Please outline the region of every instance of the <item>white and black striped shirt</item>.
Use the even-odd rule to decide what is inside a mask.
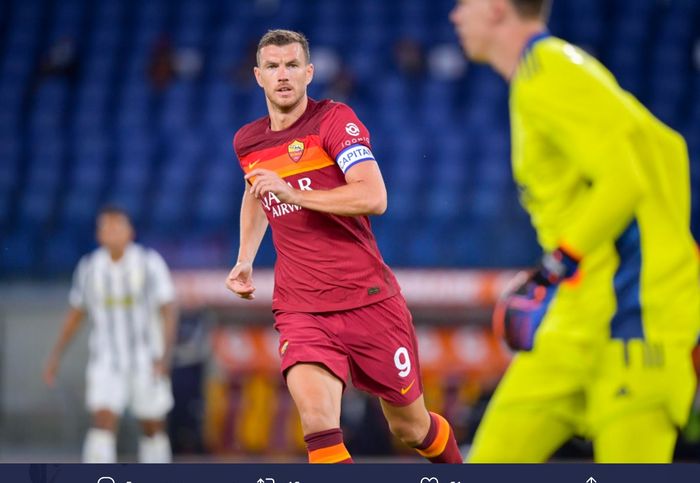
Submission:
[[[93,323],[90,339],[90,362],[96,364],[108,364],[115,370],[128,370],[136,366],[144,367],[163,354],[164,344],[161,315],[159,310],[162,305],[173,301],[175,297],[174,288],[168,268],[162,257],[155,251],[133,243],[126,249],[121,259],[115,262],[105,248],[99,248],[83,257],[76,268],[69,298],[71,306],[86,311]]]

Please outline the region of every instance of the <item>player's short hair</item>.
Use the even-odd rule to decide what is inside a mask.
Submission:
[[[269,30],[259,41],[256,54],[256,61],[259,66],[260,64],[260,52],[262,48],[269,45],[284,46],[295,43],[299,43],[301,46],[308,64],[310,61],[310,50],[308,41],[302,33],[283,29],[275,29],[273,30]]]
[[[104,215],[112,215],[123,216],[131,224],[131,218],[128,212],[123,208],[118,205],[114,204],[109,204],[102,206],[98,212],[97,217],[98,218]]]
[[[552,0],[510,0],[511,3],[520,17],[525,18],[539,18],[546,19],[549,15],[551,8]]]

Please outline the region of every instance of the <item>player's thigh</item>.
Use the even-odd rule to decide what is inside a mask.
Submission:
[[[575,427],[567,419],[559,417],[563,407],[554,412],[547,410],[553,406],[570,406],[571,402],[555,401],[543,402],[542,404],[503,406],[492,406],[488,408],[479,426],[466,461],[470,463],[539,463],[548,461],[553,453],[575,434]]]
[[[341,322],[341,318],[330,315],[279,311],[275,315],[275,328],[279,333],[279,352],[281,360],[281,372],[286,378],[289,370],[297,364],[315,364],[323,367],[341,381],[344,385],[349,373],[348,360],[346,350],[338,339],[336,325]]]
[[[609,340],[602,354],[598,370],[588,387],[589,419],[593,434],[610,422],[630,413],[655,408],[665,408],[674,425],[682,427],[685,423],[696,392],[697,380],[693,365],[691,347],[636,339],[626,341],[620,340]]]
[[[697,384],[689,346],[633,339],[628,341],[612,340],[605,347],[600,366],[587,391],[588,417],[592,438],[596,443],[596,458],[602,461],[670,461],[678,427],[682,427],[686,422],[695,393]],[[616,450],[612,447],[616,444],[625,446]],[[645,427],[635,428],[635,424],[643,424]],[[656,435],[656,444],[649,443]]]
[[[671,463],[673,456],[678,432],[671,420],[668,413],[664,408],[658,407],[620,415],[618,419],[611,421],[598,431],[593,441],[595,461],[599,463]]]
[[[411,315],[401,295],[397,295],[386,300],[350,311],[346,315],[346,329],[343,333],[342,340],[347,349],[350,362],[350,370],[354,385],[360,389],[376,396],[394,406],[406,406],[412,403],[422,395],[422,383],[416,335]]]
[[[127,375],[112,368],[107,364],[88,364],[86,371],[86,407],[92,414],[102,411],[107,411],[119,416],[123,413],[127,405],[129,392]]]
[[[174,403],[172,392],[171,382],[169,378],[161,375],[156,375],[151,366],[134,370],[131,380],[130,408],[134,416],[140,420],[163,420],[172,407]]]
[[[583,430],[585,403],[582,381],[576,381],[577,371],[571,372],[565,367],[550,364],[549,352],[518,353],[506,372],[489,404],[475,436],[473,445],[467,460],[471,462],[546,462],[556,450],[571,437]]]

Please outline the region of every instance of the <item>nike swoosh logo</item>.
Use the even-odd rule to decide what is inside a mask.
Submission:
[[[405,395],[412,387],[415,382],[415,378],[407,387],[403,388],[400,389],[400,391],[401,395]]]
[[[248,167],[249,169],[253,169],[261,160],[260,159],[250,163],[249,162]]]

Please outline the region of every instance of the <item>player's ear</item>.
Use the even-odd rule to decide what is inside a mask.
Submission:
[[[254,75],[256,79],[257,83],[260,87],[264,87],[263,86],[261,75],[261,71],[259,67],[255,66],[253,70],[254,71]]]
[[[306,65],[306,85],[308,86],[311,82],[313,78],[314,70],[314,65],[310,63]]]
[[[500,23],[507,15],[510,9],[512,10],[513,8],[509,0],[494,0],[489,2],[489,6],[490,20],[495,24]]]

